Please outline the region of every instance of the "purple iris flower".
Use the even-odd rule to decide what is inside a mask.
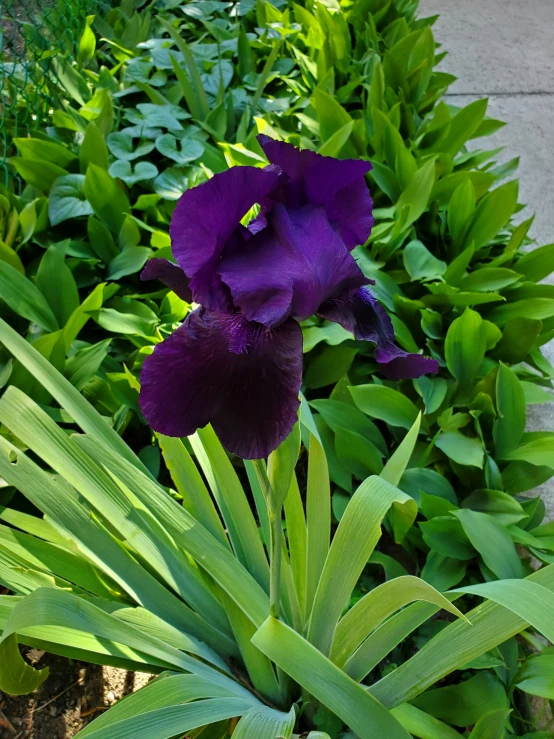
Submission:
[[[140,404],[145,417],[153,429],[168,436],[186,437],[210,422],[226,448],[244,458],[264,458],[279,445],[296,423],[302,377],[302,335],[299,322],[315,314],[340,324],[358,339],[375,343],[375,358],[388,379],[413,378],[438,370],[437,363],[418,354],[409,354],[395,345],[391,319],[366,286],[370,284],[349,252],[368,238],[373,224],[372,203],[364,176],[372,167],[366,160],[336,160],[262,136],[258,138],[271,165],[262,169],[248,166],[234,167],[185,192],[176,206],[170,228],[173,253],[178,265],[162,259],[150,259],[140,277],[144,280],[158,278],[184,299],[200,304],[174,333],[155,347],[142,366]],[[256,204],[260,206],[259,214],[245,226],[240,221]]]

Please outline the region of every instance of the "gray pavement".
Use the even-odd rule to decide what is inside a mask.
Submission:
[[[530,233],[539,245],[554,242],[554,54],[554,0],[420,0],[420,15],[425,16],[441,14],[433,28],[436,40],[449,54],[441,63],[441,69],[456,75],[458,79],[449,89],[448,101],[456,105],[465,105],[478,98],[489,97],[488,115],[505,121],[509,124],[492,136],[475,142],[475,148],[506,147],[500,158],[504,161],[519,155],[520,202],[529,204],[519,216],[526,219],[534,212],[536,216]],[[554,403],[529,407],[528,430],[554,430]],[[554,519],[554,478],[539,489],[547,506],[549,519]],[[548,358],[554,365],[554,341],[544,349]],[[552,276],[547,282],[554,284]]]

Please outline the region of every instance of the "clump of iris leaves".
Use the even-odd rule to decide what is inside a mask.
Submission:
[[[441,99],[454,77],[435,68],[441,57],[430,29],[435,18],[420,18],[415,0],[256,0],[141,3],[126,0],[103,16],[88,17],[75,60],[62,56],[43,74],[43,87],[58,102],[48,127],[14,140],[13,181],[0,192],[0,387],[7,388],[0,402],[0,581],[11,593],[0,597],[0,688],[15,693],[33,689],[47,676],[20,663],[17,641],[73,657],[161,674],[157,680],[80,732],[91,739],[192,736],[204,739],[292,737],[394,737],[506,739],[554,736],[539,729],[554,693],[554,654],[536,634],[554,639],[554,525],[543,522],[545,505],[532,489],[554,476],[554,434],[525,431],[527,405],[549,402],[553,369],[540,350],[554,335],[554,287],[538,283],[554,269],[554,244],[529,249],[531,221],[519,218],[517,159],[499,164],[486,138],[504,124],[486,116],[486,99],[459,108]],[[293,476],[290,448],[276,450],[267,467],[228,458],[209,428],[182,442],[152,435],[141,417],[137,402],[141,363],[192,309],[175,295],[137,277],[149,256],[171,257],[168,224],[180,193],[232,165],[265,165],[256,136],[260,132],[330,156],[368,158],[376,221],[371,237],[354,254],[392,318],[400,346],[438,359],[439,375],[398,382],[381,380],[367,347],[337,325],[313,318],[303,323],[305,362],[299,462]],[[267,619],[269,519],[263,496],[269,483],[285,497],[281,621]]]

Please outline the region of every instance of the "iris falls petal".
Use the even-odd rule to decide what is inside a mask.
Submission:
[[[292,318],[273,331],[247,320],[239,314],[219,314],[200,308],[190,314],[182,325],[166,339],[155,347],[154,353],[145,360],[141,376],[140,404],[145,418],[154,430],[169,436],[185,436],[210,423],[227,449],[247,459],[266,457],[288,435],[297,419],[302,371],[302,336],[300,327]]]

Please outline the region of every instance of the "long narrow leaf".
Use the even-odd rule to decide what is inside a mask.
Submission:
[[[147,474],[149,473],[142,463],[129,447],[97,411],[90,405],[76,388],[65,378],[38,352],[22,337],[4,321],[0,318],[0,341],[48,391],[86,433],[103,441],[118,451],[121,455]]]
[[[308,631],[308,640],[327,655],[330,651],[335,629],[341,614],[348,602],[349,597],[381,534],[381,523],[390,506],[403,507],[408,518],[413,520],[417,514],[417,505],[413,499],[381,478],[372,476],[361,485],[351,499],[342,517],[334,537],[317,590]]]
[[[445,628],[410,659],[393,672],[383,678],[368,689],[372,694],[390,708],[409,701],[445,676],[527,628],[530,623],[506,607],[490,601],[483,604],[466,614],[472,625],[459,620]],[[525,579],[517,582],[542,585],[541,593],[554,591],[554,565],[548,565]],[[532,601],[525,616],[533,616],[534,621],[539,620],[542,629],[545,625],[541,606],[535,609]],[[550,616],[549,634],[552,620]]]
[[[409,735],[388,710],[359,685],[352,680],[312,645],[289,627],[273,618],[268,618],[253,637],[254,644],[306,690],[338,716],[362,739],[375,739],[378,735],[390,739],[409,739]]]
[[[368,593],[355,604],[346,614],[339,623],[336,631],[331,654],[331,658],[338,666],[342,666],[359,645],[365,640],[378,625],[391,615],[413,601],[426,601],[434,604],[461,618],[465,618],[461,612],[433,587],[420,578],[405,575],[386,582]]]
[[[309,447],[306,513],[307,539],[306,560],[305,617],[310,613],[317,588],[329,550],[331,519],[331,507],[329,473],[324,450],[318,439],[311,433]]]

